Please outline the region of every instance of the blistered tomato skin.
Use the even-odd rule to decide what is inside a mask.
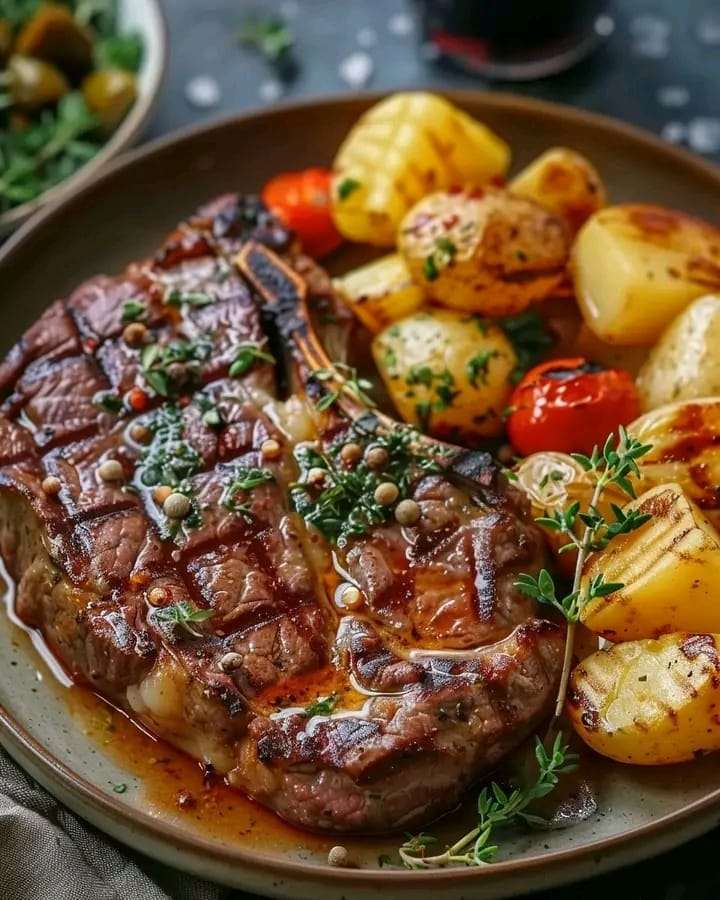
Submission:
[[[620,369],[606,369],[580,357],[547,361],[530,370],[517,386],[511,398],[507,429],[509,440],[517,451],[524,456],[547,450],[590,453],[596,444],[602,447],[608,435],[637,417],[640,412],[640,403],[633,379],[628,372]]]
[[[262,192],[262,199],[266,206],[281,219],[284,224],[295,232],[305,252],[315,258],[321,258],[339,246],[342,239],[331,217],[330,204],[331,172],[325,169],[316,167],[301,171],[283,173],[274,177],[267,182]]]

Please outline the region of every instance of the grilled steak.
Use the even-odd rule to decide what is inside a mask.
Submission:
[[[255,200],[228,195],[203,208],[175,231],[151,260],[131,265],[120,278],[96,277],[51,306],[10,352],[0,368],[0,550],[16,586],[16,613],[38,630],[75,680],[92,686],[164,738],[227,774],[229,781],[299,826],[339,831],[384,831],[417,826],[454,806],[466,787],[533,731],[549,711],[560,670],[564,632],[557,624],[536,618],[533,604],[513,587],[518,571],[536,571],[543,562],[542,538],[529,518],[527,505],[485,454],[463,452],[426,441],[367,409],[358,382],[327,367],[327,349],[336,360],[349,326],[323,271],[299,253],[287,231]],[[372,492],[384,477],[416,503],[417,520],[401,526]],[[373,467],[359,456],[371,446],[376,452]],[[321,343],[311,316],[327,325]]]

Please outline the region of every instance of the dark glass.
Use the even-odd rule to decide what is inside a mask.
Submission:
[[[608,0],[415,0],[419,12],[423,39],[439,56],[482,76],[496,79],[525,80],[552,74],[573,65],[594,48],[600,36],[595,26],[599,16],[607,9]]]

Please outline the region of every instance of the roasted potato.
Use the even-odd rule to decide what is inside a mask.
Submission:
[[[350,240],[381,246],[394,246],[399,222],[413,204],[428,193],[453,186],[479,186],[507,171],[510,149],[498,136],[440,97],[421,92],[395,94],[378,103],[365,113],[342,143],[334,162],[333,215],[340,233]]]
[[[679,483],[689,498],[698,505],[716,528],[720,528],[720,397],[672,404],[647,413],[628,426],[628,431],[641,442],[652,445],[651,451],[640,460],[641,481],[638,489],[643,490],[663,483],[674,482]]]
[[[692,302],[665,330],[638,374],[636,382],[643,409],[650,410],[674,401],[686,400],[720,394],[720,295],[707,295]]]
[[[598,172],[588,160],[580,154],[570,149],[559,147],[548,150],[532,162],[509,183],[508,190],[515,195],[535,202],[564,219],[574,235],[586,220],[606,204],[606,193]]]
[[[395,323],[374,338],[372,350],[375,361],[401,418],[441,438],[471,443],[482,437],[497,436],[502,430],[502,415],[512,389],[510,377],[518,362],[515,352],[505,333],[498,327],[452,311],[427,309]]]
[[[633,510],[652,517],[636,530],[615,538],[604,551],[590,556],[583,573],[582,581],[585,586],[601,572],[606,582],[621,583],[623,587],[607,596],[591,600],[582,611],[581,620],[586,627],[608,640],[617,641],[656,637],[662,634],[679,631],[720,631],[720,604],[717,599],[717,588],[720,583],[720,536],[698,507],[688,499],[678,484],[666,484],[651,489],[624,507],[625,512]]]
[[[716,723],[720,701],[720,635],[679,633],[652,640],[630,641],[595,653],[581,663],[572,673],[566,710],[575,730],[586,743],[597,752],[620,762],[642,765],[659,765],[691,760],[698,754],[720,749],[720,729]]]
[[[619,344],[652,344],[668,324],[694,299],[720,286],[720,230],[705,222],[682,213],[650,205],[628,204],[603,209],[591,217],[578,234],[572,253],[571,269],[577,298],[586,323],[602,340]]]
[[[406,260],[414,279],[423,285],[428,295],[442,306],[492,316],[509,315],[522,311],[531,303],[549,296],[563,281],[568,250],[567,230],[561,219],[530,201],[515,197],[503,191],[493,190],[478,195],[462,192],[432,194],[416,204],[402,221],[398,237],[398,248]]]
[[[347,273],[334,281],[334,286],[343,300],[371,332],[377,333],[393,322],[413,313],[423,305],[424,297],[421,287],[413,281],[404,259],[398,254],[391,254]]]

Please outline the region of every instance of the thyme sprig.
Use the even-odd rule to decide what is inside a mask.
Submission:
[[[257,343],[248,342],[239,345],[236,351],[234,359],[229,369],[229,376],[233,378],[240,377],[247,373],[257,361],[262,361],[275,364],[275,357]]]
[[[373,409],[376,405],[372,398],[367,392],[373,389],[373,382],[359,376],[356,369],[342,362],[334,362],[331,368],[319,368],[312,373],[311,378],[320,383],[333,383],[332,389],[328,388],[324,394],[317,400],[315,406],[320,411],[327,410],[335,404],[343,393],[365,406]]]
[[[188,601],[181,601],[169,606],[158,609],[154,614],[155,621],[169,626],[174,630],[181,629],[195,637],[200,637],[203,635],[194,628],[193,624],[206,621],[214,615],[214,609],[201,609]]]
[[[324,697],[319,697],[306,706],[303,712],[306,717],[310,718],[314,716],[329,716],[334,710],[339,700],[338,694],[333,693]]]
[[[544,820],[527,810],[532,803],[550,794],[558,783],[560,775],[573,771],[577,764],[577,756],[563,742],[562,734],[558,733],[549,752],[537,736],[535,740],[535,757],[538,769],[537,777],[532,784],[507,790],[495,781],[483,788],[477,799],[477,825],[443,852],[436,855],[428,855],[428,848],[437,843],[437,838],[427,834],[411,835],[399,849],[400,860],[408,868],[415,869],[444,867],[453,864],[471,866],[484,866],[493,860],[499,848],[493,841],[495,830],[517,824],[533,825],[544,824]]]
[[[233,471],[230,477],[225,483],[220,502],[225,508],[236,514],[240,515],[249,520],[252,516],[249,505],[239,500],[238,495],[248,493],[261,485],[275,480],[273,473],[267,469],[254,467],[238,466]]]
[[[598,508],[605,489],[614,484],[631,499],[635,499],[633,480],[641,475],[636,461],[653,449],[651,445],[642,443],[633,437],[621,426],[617,437],[610,433],[601,452],[596,445],[590,456],[577,453],[571,455],[595,483],[588,508],[582,511],[580,502],[576,501],[566,508],[538,518],[537,523],[567,536],[568,541],[560,551],[578,550],[572,587],[569,593],[559,597],[556,584],[551,574],[544,568],[536,575],[520,574],[515,584],[520,591],[541,603],[552,606],[565,618],[568,624],[563,666],[555,710],[555,722],[562,713],[572,660],[576,625],[586,605],[593,600],[608,595],[624,587],[622,583],[605,581],[602,571],[583,585],[582,574],[589,552],[603,550],[617,536],[630,533],[645,524],[651,516],[633,511],[626,512],[614,504],[610,505],[614,518],[608,521]],[[584,526],[581,536],[576,536],[575,527],[580,521]]]

